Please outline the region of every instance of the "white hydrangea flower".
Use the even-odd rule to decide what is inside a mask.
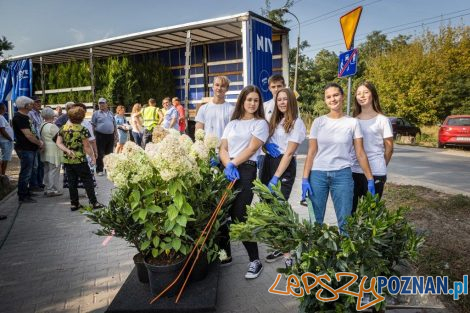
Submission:
[[[197,129],[195,132],[195,139],[198,140],[202,140],[200,141],[204,140],[205,136],[205,131],[202,129]]]
[[[208,134],[204,139],[204,144],[210,149],[216,149],[219,145],[219,138],[216,136]]]
[[[200,141],[196,141],[191,147],[191,155],[202,160],[204,160],[208,161],[209,159],[209,150],[204,143],[205,142]]]
[[[227,260],[228,258],[228,256],[225,250],[223,249],[221,249],[218,253],[219,256],[219,260],[222,261]]]

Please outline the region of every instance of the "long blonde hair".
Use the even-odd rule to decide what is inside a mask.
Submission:
[[[136,113],[140,112],[140,111],[142,107],[140,103],[136,103],[133,105],[132,112],[132,113]]]
[[[282,88],[275,93],[274,100],[274,111],[271,119],[269,125],[269,135],[272,136],[282,119],[284,118],[283,128],[287,134],[293,129],[295,122],[298,117],[298,106],[296,98],[293,92],[290,88]],[[284,114],[278,109],[277,102],[277,98],[280,92],[286,93],[288,99],[287,110]]]

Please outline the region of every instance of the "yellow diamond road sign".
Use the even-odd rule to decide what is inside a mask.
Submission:
[[[355,34],[357,27],[362,11],[362,6],[360,6],[340,17],[340,22],[341,26],[346,47],[347,50],[350,50],[353,44]]]

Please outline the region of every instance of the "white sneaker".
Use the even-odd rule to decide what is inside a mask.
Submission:
[[[247,273],[245,274],[245,278],[248,279],[253,279],[257,278],[260,274],[263,268],[262,264],[261,264],[260,260],[255,260],[249,263],[249,267]]]
[[[102,172],[97,172],[98,177],[99,176],[103,176],[105,174]]]

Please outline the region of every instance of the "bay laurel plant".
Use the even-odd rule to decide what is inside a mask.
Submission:
[[[193,142],[188,136],[179,134],[179,132],[171,130],[161,137],[161,141],[147,144],[145,150],[130,141],[126,143],[122,153],[107,155],[104,160],[108,178],[116,185],[108,207],[101,212],[90,211],[86,213],[92,220],[103,227],[100,234],[112,232],[130,242],[151,262],[157,264],[169,264],[175,262],[189,253],[194,241],[202,231],[200,227],[205,222],[198,219],[201,206],[215,208],[214,200],[220,198],[227,182],[222,179],[223,174],[211,171],[209,161],[214,155],[218,141],[216,137],[205,136],[203,132],[198,132],[197,140]],[[209,196],[200,197],[201,184],[215,188],[215,192]],[[133,224],[133,230],[139,234],[131,237],[136,239],[131,242],[126,225]],[[221,212],[219,219],[223,218]]]
[[[370,278],[380,275],[389,276],[396,274],[395,269],[398,263],[405,260],[412,261],[417,257],[418,251],[423,242],[423,238],[417,234],[405,218],[406,207],[393,212],[386,209],[383,201],[379,201],[370,194],[362,199],[355,214],[347,220],[346,230],[347,235],[339,233],[338,227],[301,220],[284,198],[278,187],[273,188],[273,193],[259,181],[255,181],[254,191],[261,200],[248,208],[246,222],[231,225],[231,239],[262,242],[274,249],[290,253],[291,266],[281,268],[277,270],[288,275],[293,274],[299,276],[308,272],[318,275],[327,274],[331,279],[330,286],[337,290],[351,279],[344,277],[339,282],[334,279],[336,272],[349,272],[357,274],[360,281],[365,275],[369,278],[366,284],[370,282]],[[342,294],[338,300],[330,302],[317,301],[315,294],[321,288],[317,286],[300,298],[300,312],[355,312],[357,298]],[[374,307],[379,310],[385,308],[386,302],[381,302]],[[358,291],[359,287],[357,283],[348,288],[352,291]],[[328,291],[324,290],[321,297],[331,297]]]

